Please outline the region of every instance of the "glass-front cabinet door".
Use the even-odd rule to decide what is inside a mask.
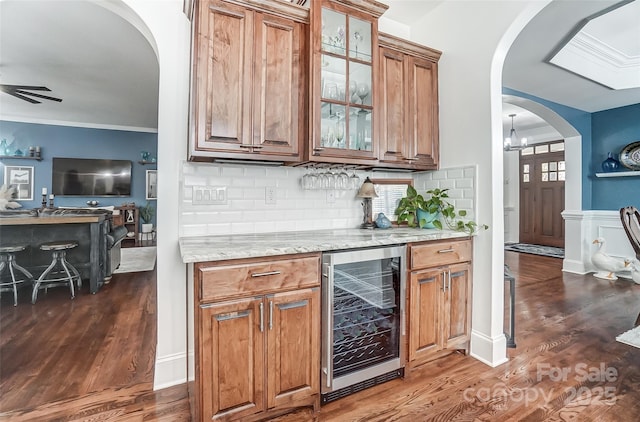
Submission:
[[[325,1],[313,2],[316,11],[312,29],[313,49],[312,126],[312,147],[311,160],[362,163],[376,159],[377,146],[374,139],[375,97],[374,86],[377,55],[377,18],[372,18],[371,12],[363,13],[361,3],[357,9],[350,1]],[[380,14],[386,10],[386,5],[371,2]]]

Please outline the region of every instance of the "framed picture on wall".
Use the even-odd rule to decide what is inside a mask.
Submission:
[[[5,183],[10,187],[15,187],[16,191],[15,200],[34,200],[34,167],[16,166],[5,166],[4,179]]]
[[[149,200],[157,199],[157,170],[146,170],[146,199]]]

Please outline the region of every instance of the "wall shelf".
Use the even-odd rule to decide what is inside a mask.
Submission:
[[[157,161],[151,161],[139,160],[138,163],[144,165],[148,165],[146,164],[153,165],[157,164]]]
[[[595,176],[599,178],[614,177],[627,177],[640,176],[640,171],[623,171],[621,172],[597,173],[595,173]]]
[[[43,158],[41,157],[21,156],[9,155],[0,155],[0,159],[22,159],[31,160],[42,161]]]

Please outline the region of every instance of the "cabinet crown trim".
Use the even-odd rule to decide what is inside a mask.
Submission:
[[[442,52],[438,50],[404,39],[388,34],[379,31],[378,36],[378,43],[380,47],[391,48],[406,54],[421,56],[433,62],[438,62],[442,54]]]
[[[224,0],[224,2],[241,6],[250,9],[258,11],[265,11],[278,16],[298,21],[306,24],[310,24],[310,12],[309,8],[297,5],[297,4],[283,0]]]
[[[340,4],[349,7],[353,8],[362,12],[368,13],[374,17],[378,18],[390,7],[383,3],[373,0],[328,0],[332,3]],[[318,0],[311,0],[314,1],[320,1]]]

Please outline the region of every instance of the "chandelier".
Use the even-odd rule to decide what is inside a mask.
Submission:
[[[528,138],[524,137],[519,141],[515,130],[513,124],[513,120],[516,114],[510,114],[509,117],[511,117],[512,122],[511,123],[511,129],[508,137],[504,138],[504,151],[518,151],[527,148],[527,139]]]

